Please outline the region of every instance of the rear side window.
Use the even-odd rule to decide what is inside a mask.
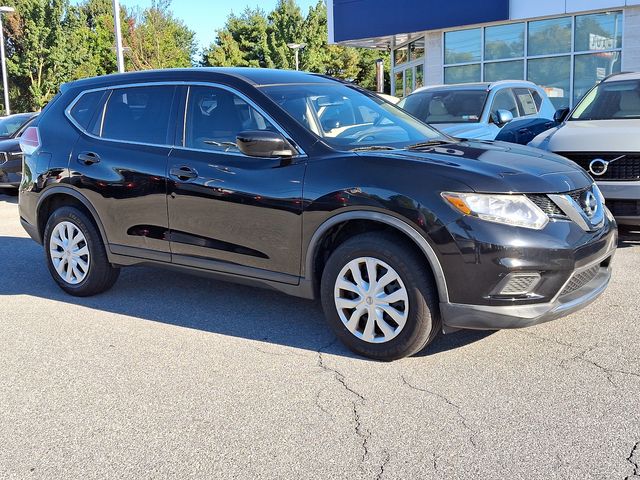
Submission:
[[[173,139],[169,132],[170,119],[175,88],[174,86],[147,86],[143,87],[132,87],[113,90],[107,102],[104,115],[101,137],[108,139],[160,145],[171,144]]]
[[[536,104],[530,90],[526,88],[516,88],[514,91],[519,104],[522,116],[533,115],[537,113],[538,111]]]
[[[535,102],[537,110],[539,111],[542,107],[543,99],[539,92],[535,90],[530,90],[531,93]]]
[[[92,119],[96,112],[96,110],[105,91],[95,91],[97,92],[92,92],[82,95],[72,108],[70,114],[77,124],[84,129],[87,130]]]

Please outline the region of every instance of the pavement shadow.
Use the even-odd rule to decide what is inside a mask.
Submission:
[[[13,192],[15,191],[0,188],[0,202],[4,202],[8,203],[17,204],[18,202],[18,196],[17,191]]]
[[[0,297],[12,295],[28,295],[161,323],[303,349],[359,358],[338,342],[326,324],[319,302],[291,297],[278,292],[234,284],[157,268],[143,267],[123,268],[119,279],[111,290],[97,296],[82,298],[66,295],[53,281],[46,267],[43,248],[28,238],[0,236],[0,251],[12,251],[13,255],[4,257],[0,268],[4,281],[0,283]],[[457,332],[450,335],[440,337],[420,355],[431,355],[448,351],[482,339],[490,333]],[[46,311],[41,314],[46,318]]]
[[[619,231],[618,248],[626,248],[640,245],[640,226],[636,227],[632,226],[619,226]]]

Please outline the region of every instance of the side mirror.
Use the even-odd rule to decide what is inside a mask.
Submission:
[[[495,112],[491,114],[492,121],[499,127],[502,127],[510,122],[514,120],[513,114],[508,110],[499,109]]]
[[[269,158],[292,157],[297,153],[293,146],[278,132],[258,130],[240,132],[237,136],[237,147],[243,154],[253,157]]]
[[[555,112],[554,116],[554,120],[557,124],[561,123],[566,119],[570,112],[570,110],[567,106],[563,108],[559,109]]]

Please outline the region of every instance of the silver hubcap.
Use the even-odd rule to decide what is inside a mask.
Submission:
[[[69,221],[65,221],[58,224],[54,229],[51,236],[49,250],[52,263],[59,276],[66,282],[73,285],[78,284],[84,280],[89,270],[90,260],[90,256],[88,246],[85,237],[78,227]]]
[[[354,336],[369,343],[382,343],[390,341],[401,332],[407,321],[409,309],[408,295],[405,286],[397,272],[391,266],[380,260],[370,257],[361,257],[351,261],[342,269],[337,278],[334,291],[335,304],[341,321]]]

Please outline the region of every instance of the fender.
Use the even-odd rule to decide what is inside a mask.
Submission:
[[[321,224],[313,235],[308,246],[305,261],[305,273],[307,278],[310,279],[310,274],[313,270],[313,265],[316,252],[319,244],[325,233],[332,227],[340,223],[351,220],[371,220],[386,224],[396,229],[405,234],[414,241],[424,254],[428,261],[435,278],[441,303],[449,303],[446,281],[442,267],[434,250],[424,237],[414,228],[410,225],[394,216],[378,212],[368,211],[350,211],[335,215]]]
[[[60,194],[68,195],[74,198],[83,204],[87,208],[96,224],[100,233],[104,245],[108,247],[109,244],[107,238],[106,233],[99,216],[95,208],[89,200],[81,193],[72,187],[61,185],[55,185],[46,190],[41,194],[36,207],[36,218],[39,226],[40,223],[40,210],[45,200],[53,195]],[[38,230],[38,234],[42,242],[42,237],[43,233]]]

